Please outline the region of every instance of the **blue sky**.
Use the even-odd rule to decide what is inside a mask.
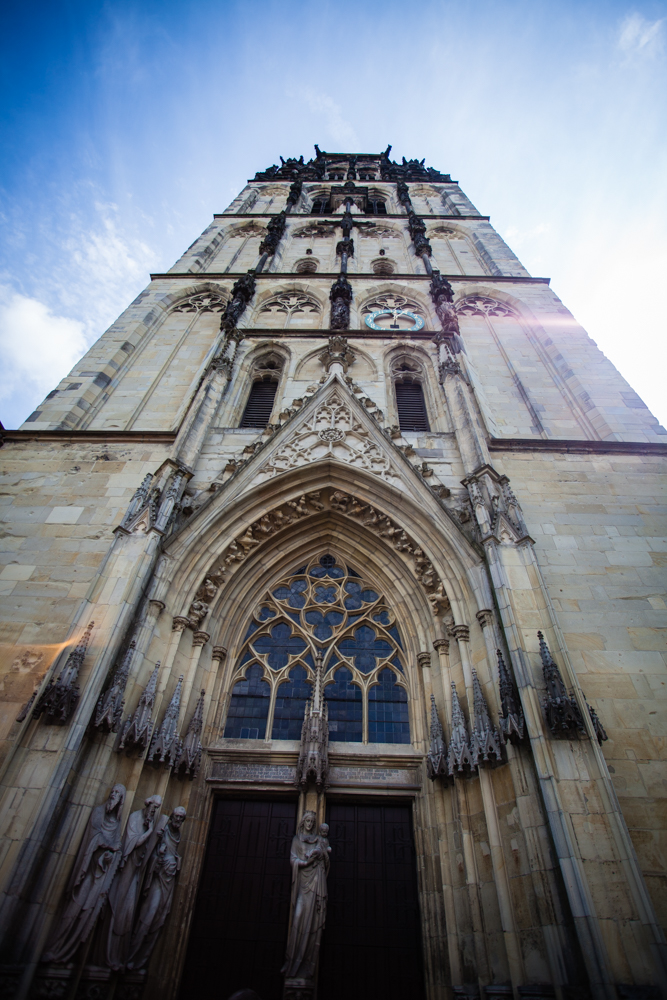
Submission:
[[[313,142],[328,150],[381,150],[392,142],[393,156],[426,157],[427,163],[453,175],[535,275],[551,277],[554,289],[662,421],[667,424],[665,284],[667,269],[667,3],[577,2],[449,2],[250,0],[159,0],[39,0],[30,4],[7,4],[2,21],[0,196],[3,236],[0,258],[0,418],[6,427],[17,426],[147,282],[149,272],[167,269],[254,173],[287,155],[312,155]]]

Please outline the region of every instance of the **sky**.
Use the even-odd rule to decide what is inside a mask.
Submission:
[[[393,158],[426,158],[426,164],[451,174],[535,276],[550,277],[556,293],[659,418],[667,425],[666,359],[667,183],[667,2],[497,0],[402,0],[244,0],[36,0],[29,4],[7,4],[0,19],[0,222],[0,419],[6,428],[17,427],[147,283],[149,274],[169,267],[256,172],[287,156],[313,156],[313,143],[328,151],[382,151],[391,142]]]

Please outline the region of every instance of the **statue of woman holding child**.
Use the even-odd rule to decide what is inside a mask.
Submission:
[[[328,838],[328,826],[322,823],[317,831],[315,812],[305,811],[292,842],[290,857],[292,869],[292,892],[291,897],[292,915],[288,939],[285,963],[281,971],[287,982],[307,986],[313,983],[322,933],[325,924],[327,900],[327,882],[330,848]]]

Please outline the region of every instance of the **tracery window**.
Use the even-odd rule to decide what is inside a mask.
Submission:
[[[343,560],[329,553],[311,560],[274,586],[255,608],[238,657],[224,737],[287,739],[300,739],[305,704],[312,692],[316,655],[323,655],[324,695],[328,707],[330,740],[347,742],[410,743],[403,648],[394,613],[382,596]]]
[[[375,215],[387,215],[386,201],[382,198],[373,196],[369,196],[366,207],[366,214]]]
[[[328,196],[322,196],[314,199],[311,209],[311,214],[329,214],[330,210],[330,204]]]
[[[319,326],[321,315],[321,306],[319,302],[308,294],[298,291],[287,291],[275,295],[263,304],[260,309],[258,323],[263,326],[278,327],[284,328],[297,325],[312,327]]]

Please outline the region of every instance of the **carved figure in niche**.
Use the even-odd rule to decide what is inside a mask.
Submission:
[[[82,943],[87,940],[94,927],[101,909],[107,898],[111,884],[121,858],[121,814],[126,794],[125,786],[117,783],[112,789],[106,802],[93,809],[78,852],[66,894],[66,905],[58,920],[56,932],[48,946],[42,960],[46,962],[64,963],[71,960]]]
[[[201,622],[206,616],[209,610],[209,606],[204,600],[195,600],[191,606],[188,613],[188,618],[190,622],[190,626],[194,629],[198,628]]]
[[[143,808],[132,813],[128,820],[123,842],[119,873],[112,886],[109,895],[111,913],[107,942],[107,961],[113,971],[123,971],[129,958],[134,920],[145,869],[150,855],[157,814],[162,803],[161,795],[154,795],[146,799]]]
[[[292,917],[289,931],[285,964],[281,971],[287,980],[298,980],[313,983],[322,933],[325,924],[327,899],[327,878],[329,867],[328,841],[322,832],[315,833],[316,817],[313,811],[305,811],[292,842],[290,857],[292,868]]]
[[[130,958],[127,964],[127,969],[142,969],[147,965],[158,936],[171,910],[176,878],[181,866],[181,857],[178,851],[182,825],[186,817],[185,807],[180,806],[175,808],[169,817],[162,815],[156,827],[157,842],[150,857],[146,872],[137,922],[131,941]]]

